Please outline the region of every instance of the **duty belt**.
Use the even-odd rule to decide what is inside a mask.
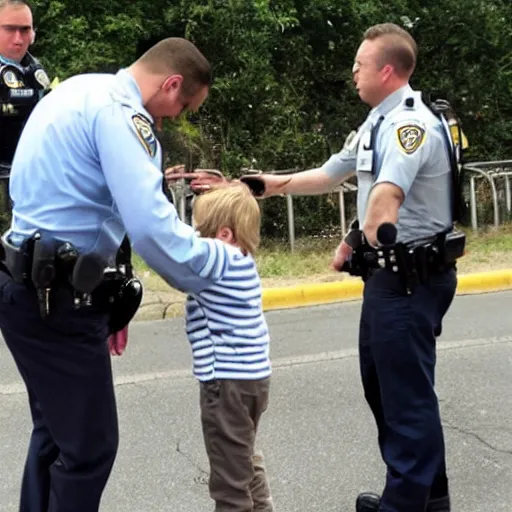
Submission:
[[[125,240],[118,254],[124,252],[126,256],[123,261],[117,261],[115,267],[108,266],[105,260],[95,254],[80,254],[71,243],[52,240],[44,240],[38,233],[18,246],[10,244],[7,233],[1,238],[0,260],[15,282],[36,288],[42,318],[47,317],[51,311],[50,297],[52,290],[60,286],[72,287],[75,308],[94,305],[110,314],[110,331],[116,332],[124,327],[131,319],[140,305],[142,298],[142,284],[133,275],[131,264],[131,250],[127,250]]]
[[[359,276],[366,282],[378,269],[387,269],[399,275],[407,293],[411,294],[417,285],[426,283],[432,273],[439,272],[455,266],[456,260],[464,254],[465,242],[465,235],[461,232],[454,230],[449,232],[444,232],[430,238],[408,243],[396,243],[392,245],[374,248],[363,239],[362,243],[354,248],[350,261],[346,262],[342,269],[352,275]]]

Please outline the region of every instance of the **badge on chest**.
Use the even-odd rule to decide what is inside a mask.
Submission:
[[[374,151],[372,141],[372,130],[368,130],[362,134],[359,144],[357,154],[357,163],[356,168],[357,172],[372,172]]]

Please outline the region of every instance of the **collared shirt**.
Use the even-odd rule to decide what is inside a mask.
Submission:
[[[398,229],[398,241],[406,242],[434,235],[450,227],[452,223],[451,212],[451,171],[448,150],[443,132],[446,128],[422,101],[421,94],[407,85],[393,93],[371,111],[349,147],[344,147],[338,155],[333,155],[321,168],[332,177],[342,180],[349,172],[356,171],[358,179],[357,211],[360,224],[364,222],[369,195],[375,184],[387,182],[396,185],[403,191],[405,199],[399,210]]]
[[[19,139],[25,123],[36,103],[47,93],[50,83],[48,76],[37,59],[27,52],[20,62],[0,56],[0,163],[3,169],[10,168]]]
[[[38,231],[44,236],[73,243],[80,252],[100,254],[111,264],[126,232],[136,252],[171,285],[181,290],[196,292],[211,284],[219,272],[218,241],[199,238],[191,227],[179,220],[175,209],[162,192],[161,149],[152,130],[153,119],[143,106],[141,94],[136,81],[125,69],[115,74],[90,74],[75,76],[63,82],[37,104],[24,129],[17,148],[11,172],[10,194],[14,204],[10,239],[16,244]]]
[[[0,56],[0,64],[12,65],[16,67],[21,71],[23,70],[23,66],[17,61],[10,59],[7,58],[1,55]]]

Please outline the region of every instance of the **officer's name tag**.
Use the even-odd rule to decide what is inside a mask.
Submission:
[[[357,156],[357,171],[366,172],[372,172],[373,156],[373,149],[371,149],[371,131],[367,131],[362,135],[359,146]]]
[[[34,94],[34,90],[32,89],[24,89],[21,88],[17,89],[10,89],[9,94],[11,98],[28,98],[33,96]]]

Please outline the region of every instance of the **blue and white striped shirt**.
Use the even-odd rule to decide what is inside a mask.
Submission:
[[[239,248],[223,243],[224,250],[217,251],[218,261],[214,263],[218,270],[214,274],[219,276],[218,280],[204,290],[187,297],[186,314],[186,331],[191,345],[194,362],[194,374],[199,381],[206,381],[216,379],[232,379],[255,380],[267,377],[271,374],[271,365],[269,357],[269,332],[262,308],[262,291],[260,279],[253,256],[244,256]],[[219,243],[215,248],[220,249]]]

